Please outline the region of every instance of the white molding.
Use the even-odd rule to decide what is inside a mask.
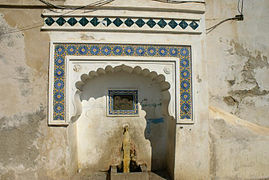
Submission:
[[[189,41],[192,43],[182,43],[178,44],[172,43],[167,42],[166,44],[165,42],[159,43],[153,43],[137,42],[129,41],[123,42],[105,41],[106,42],[95,40],[78,40],[80,41],[74,40],[58,40],[54,41],[51,41],[51,44],[85,44],[112,44],[129,45],[147,45],[147,46],[151,45],[155,45],[174,46],[179,46],[184,47],[182,46],[191,47],[193,43],[193,42]],[[86,57],[84,56],[75,56],[78,57]],[[143,56],[138,56],[141,58],[143,58]],[[115,56],[109,56],[112,57],[117,57]],[[170,57],[173,58],[177,58],[175,57]],[[102,57],[106,57],[108,56],[104,56]],[[124,56],[120,56],[118,57],[122,57]],[[100,57],[102,56],[97,56]],[[155,57],[158,58],[160,57]],[[73,55],[72,57],[74,57]],[[94,57],[96,57],[95,55]]]

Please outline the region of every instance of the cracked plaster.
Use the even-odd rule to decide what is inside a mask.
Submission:
[[[265,21],[269,16],[267,9],[269,5],[268,1],[255,1],[244,1],[244,21],[229,21],[221,25],[207,35],[207,47],[209,95],[210,113],[209,120],[210,132],[210,174],[212,179],[268,179],[268,152],[265,150],[268,149],[269,106],[268,71],[269,67],[268,56],[268,45],[269,41],[267,29],[268,25]],[[206,21],[208,27],[228,17],[231,17],[238,13],[236,8],[238,3],[232,0],[220,1],[207,0],[207,6]],[[224,8],[225,6],[225,11],[217,11]]]
[[[212,179],[260,179],[269,177],[268,170],[268,136],[263,133],[256,133],[244,127],[250,122],[261,128],[268,128],[269,124],[268,119],[269,94],[268,75],[268,47],[269,41],[266,20],[269,16],[268,11],[269,3],[264,0],[245,1],[245,20],[241,22],[229,22],[207,35],[207,56],[209,92],[209,102],[211,106],[220,108],[215,112],[222,112],[221,115],[210,112],[210,129],[209,134],[211,138],[210,149],[211,153],[210,172]],[[8,144],[0,148],[0,179],[29,179],[33,178],[40,179],[68,179],[68,169],[66,165],[70,160],[68,156],[67,139],[64,127],[48,128],[46,120],[47,71],[48,53],[43,49],[48,49],[49,36],[38,29],[8,34],[0,34],[0,80],[0,96],[1,102],[0,106],[1,132],[0,144]],[[17,31],[19,27],[40,22],[40,10],[29,11],[25,10],[11,10],[7,11],[1,9],[0,26],[1,32]],[[237,13],[236,2],[231,0],[221,1],[207,0],[207,26]],[[190,130],[186,128],[178,129],[186,134],[195,131],[195,127]],[[244,126],[231,123],[229,119],[238,122],[244,122]],[[184,169],[187,173],[192,174],[188,169]],[[220,11],[224,6],[226,11]],[[201,147],[196,144],[197,150]],[[184,136],[179,140],[184,141]],[[23,151],[29,154],[19,153]],[[203,82],[207,80],[203,77]],[[200,78],[197,76],[198,83]]]
[[[66,136],[66,130],[63,128],[56,129],[47,127],[47,109],[48,61],[49,53],[44,49],[49,49],[49,38],[47,33],[40,33],[39,28],[31,29],[24,31],[19,31],[19,27],[24,27],[41,21],[41,10],[11,10],[1,9],[0,20],[0,72],[0,97],[1,101],[0,108],[0,167],[0,179],[18,179],[22,180],[27,179],[54,179],[57,177],[62,177],[61,179],[68,177],[68,169],[65,167],[69,160]]]

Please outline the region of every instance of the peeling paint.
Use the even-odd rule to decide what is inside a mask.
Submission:
[[[146,137],[149,137],[151,133],[151,124],[155,124],[164,123],[164,119],[162,118],[157,118],[153,119],[146,119],[147,123],[146,130],[145,129],[146,135]]]
[[[228,52],[231,54],[229,55],[236,55],[238,56],[247,58],[247,62],[245,63],[241,72],[245,82],[250,83],[256,83],[256,80],[254,74],[254,69],[258,68],[269,67],[269,62],[267,61],[267,57],[263,55],[260,54],[262,53],[258,51],[258,52],[256,56],[252,54],[249,50],[243,47],[244,46],[240,44],[234,40],[231,40],[230,43],[231,48]]]
[[[31,25],[41,20],[41,10],[18,10],[2,9],[0,16],[0,87],[0,100],[1,98],[0,110],[0,179],[68,179],[68,172],[66,168],[69,156],[65,129],[58,128],[57,130],[47,126],[47,97],[48,75],[49,39],[47,32],[40,32],[40,28],[30,29],[26,31],[19,31],[19,27],[23,27],[28,24]]]
[[[259,96],[263,96],[269,94],[269,91],[264,90],[260,90],[259,86],[258,85],[253,88],[249,90],[231,90],[229,93],[229,94],[239,97],[240,99],[241,100],[247,97]]]
[[[46,116],[45,109],[40,105],[40,110],[36,112],[27,114],[19,115],[15,115],[12,117],[4,117],[0,119],[1,134],[0,139],[1,148],[0,151],[6,153],[0,153],[0,158],[3,166],[7,166],[13,164],[18,164],[22,163],[25,168],[35,167],[36,163],[35,160],[39,154],[38,148],[34,146],[33,142],[39,137],[38,129],[40,121],[45,120]]]
[[[198,83],[202,82],[202,80],[199,76],[198,74],[196,77]]]
[[[223,98],[223,99],[226,104],[231,106],[238,105],[239,102],[231,96],[227,96]]]
[[[257,80],[257,84],[263,92],[265,89],[265,91],[269,91],[269,79],[268,77],[269,73],[269,69],[268,67],[264,67],[262,68],[256,69],[254,70],[255,74],[255,79]]]
[[[210,171],[211,179],[268,179],[268,150],[269,131],[268,127],[269,107],[269,84],[268,77],[269,73],[268,48],[267,28],[268,24],[264,21],[269,17],[268,10],[268,4],[263,1],[244,1],[244,21],[240,22],[231,22],[223,24],[207,35],[206,39],[207,43],[208,74],[209,100],[209,111],[210,161]],[[206,25],[212,26],[212,21],[216,23],[234,14],[237,6],[237,2],[227,1],[217,1],[207,0]],[[259,11],[253,10],[259,7]],[[225,7],[225,11],[220,10]]]
[[[164,122],[164,119],[162,118],[158,118],[154,119],[147,119],[147,122],[155,124],[162,123]]]
[[[14,170],[8,170],[8,171],[0,176],[0,179],[3,180],[14,180],[15,178],[15,174]]]

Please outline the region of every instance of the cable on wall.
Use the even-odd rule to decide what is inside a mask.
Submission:
[[[64,6],[57,6],[47,2],[48,1],[42,0],[38,0],[40,1],[47,5],[49,7],[55,8],[58,9],[69,9],[70,11],[63,13],[59,16],[61,16],[72,13],[73,12],[77,10],[83,9],[86,8],[92,8],[92,9],[103,6],[104,5],[110,3],[115,0],[99,0],[94,2],[87,5],[82,6],[73,8],[72,7]],[[61,13],[59,12],[49,8],[49,10],[56,13]]]
[[[62,6],[55,5],[51,3],[44,0],[38,0],[49,7],[55,8],[58,9],[66,9],[64,8],[66,7]]]
[[[205,2],[203,1],[179,1],[169,0],[166,2],[171,3],[177,4],[188,3],[198,3],[205,4]]]
[[[72,10],[61,15],[62,17],[62,15],[70,13],[79,9],[84,9],[82,8],[90,7],[94,8],[95,7],[99,7],[103,5],[111,2],[115,0],[99,0],[93,3],[75,8],[71,8],[66,6],[61,6],[55,5],[44,0],[38,0],[41,2],[45,4],[49,7],[57,9],[70,9]],[[234,17],[225,19],[214,25],[209,28],[206,29],[206,34],[210,33],[212,31],[220,25],[228,21],[233,20],[239,21],[243,21],[243,14],[244,0],[238,0],[238,5],[237,7],[239,15],[237,15]],[[5,35],[7,34],[19,32],[35,28],[40,27],[44,24],[37,24],[39,25],[29,26],[23,27],[18,30],[16,30],[8,32],[0,33],[0,35]],[[166,2],[171,3],[204,3],[206,2],[198,1],[171,1],[169,0]]]
[[[205,4],[205,2],[203,1],[186,1],[188,0],[184,1],[180,1],[170,0],[165,1],[159,0],[155,0],[153,1],[157,1],[165,3],[181,4],[184,3],[198,3]]]
[[[19,32],[28,30],[36,28],[41,27],[43,26],[43,22],[41,23],[37,23],[33,25],[30,25],[22,27],[19,29],[6,32],[4,32],[0,33],[0,36],[10,34]]]
[[[72,8],[71,11],[66,12],[62,14],[61,15],[61,16],[72,13],[73,12],[77,10],[82,9],[89,7],[93,9],[99,7],[103,6],[104,5],[112,2],[113,1],[115,0],[100,0],[98,1],[97,1],[93,3],[83,6],[75,8]]]
[[[61,6],[55,5],[45,0],[38,0],[49,7],[57,9],[69,9],[73,10],[82,9],[88,7],[96,7],[101,6],[103,5],[111,2],[115,0],[99,0],[94,2],[87,5],[82,6],[73,8],[69,6]]]
[[[244,0],[238,0],[238,4],[237,8],[240,15],[243,15],[243,10]]]
[[[211,32],[220,25],[228,21],[234,20],[238,21],[242,21],[244,20],[243,11],[244,0],[238,0],[237,8],[238,10],[239,15],[235,15],[235,17],[225,19],[214,25],[209,28],[206,29],[206,34],[210,33]]]
[[[44,0],[38,0],[45,4],[49,7],[57,9],[70,9],[72,10],[60,15],[62,16],[69,13],[73,12],[79,9],[84,9],[82,8],[90,7],[94,8],[102,6],[115,0],[99,0],[93,3],[83,6],[78,7],[76,8],[72,8],[65,6],[58,6],[50,3]],[[0,36],[3,35],[12,34],[10,33],[15,33],[32,29],[40,27],[44,26],[43,25],[43,23],[37,23],[32,25],[21,27],[17,30],[10,31],[6,32],[0,32]],[[60,13],[52,9],[50,9],[51,11]]]

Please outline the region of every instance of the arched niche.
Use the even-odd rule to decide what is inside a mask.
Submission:
[[[129,75],[137,75],[150,80],[155,83],[158,83],[160,87],[162,95],[162,101],[163,107],[161,110],[163,115],[166,116],[170,116],[168,111],[168,107],[170,99],[170,94],[168,90],[170,89],[170,83],[166,81],[165,80],[165,76],[162,74],[158,74],[154,71],[150,71],[148,68],[143,69],[139,66],[136,66],[133,68],[129,66],[122,64],[123,65],[115,66],[114,68],[110,65],[108,65],[104,68],[99,68],[95,71],[91,71],[87,74],[82,74],[80,78],[80,81],[75,82],[75,86],[77,89],[75,93],[73,102],[74,108],[74,114],[70,118],[71,122],[73,122],[77,120],[81,114],[82,112],[81,98],[81,94],[84,92],[83,89],[86,84],[88,84],[91,79],[99,78],[98,77],[106,75],[108,76],[112,75],[116,73],[123,72],[128,76]],[[121,84],[120,86],[120,84],[113,88],[123,88],[127,85]]]
[[[136,150],[137,160],[138,164],[146,164],[149,171],[154,171],[158,173],[169,172],[169,167],[173,170],[174,163],[173,159],[174,154],[175,128],[175,118],[170,114],[171,110],[171,101],[175,101],[171,96],[171,92],[175,92],[173,79],[175,75],[172,73],[175,68],[175,63],[164,64],[160,69],[160,64],[152,63],[145,64],[133,63],[120,64],[115,61],[104,67],[98,61],[99,67],[94,68],[87,73],[85,73],[83,66],[76,63],[69,67],[78,74],[74,79],[68,79],[72,86],[69,86],[73,93],[70,105],[74,107],[70,119],[70,125],[75,127],[76,131],[70,133],[76,136],[76,147],[72,147],[77,157],[74,156],[78,164],[77,168],[83,170],[90,172],[107,171],[111,165],[116,165],[120,163],[121,154],[122,125],[129,124],[132,141],[133,145]],[[122,90],[134,89],[138,90],[138,106],[139,112],[137,116],[115,116],[111,117],[107,116],[107,101],[109,89],[124,89]],[[163,72],[158,74],[156,71]]]

